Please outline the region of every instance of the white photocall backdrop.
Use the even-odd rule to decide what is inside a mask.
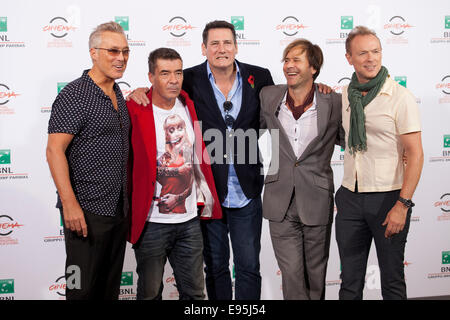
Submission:
[[[173,0],[169,2],[143,1],[81,1],[73,0],[49,1],[3,0],[0,10],[0,300],[25,299],[64,299],[64,274],[65,252],[61,220],[57,209],[55,189],[46,161],[47,126],[52,104],[60,89],[67,83],[81,76],[83,70],[91,67],[88,51],[88,37],[95,25],[112,20],[119,22],[125,28],[131,51],[127,69],[123,78],[118,81],[125,96],[136,87],[149,86],[147,60],[149,52],[158,47],[172,47],[182,55],[185,68],[205,61],[200,49],[202,28],[209,21],[220,19],[232,22],[236,27],[239,51],[237,57],[241,61],[269,68],[276,83],[284,83],[281,59],[282,49],[295,38],[306,38],[321,46],[325,56],[325,62],[318,81],[330,85],[339,93],[353,72],[344,56],[344,42],[349,31],[356,25],[366,25],[376,30],[383,45],[383,61],[391,76],[415,95],[421,113],[425,159],[422,177],[414,197],[415,202],[405,255],[405,272],[409,297],[450,295],[450,80],[450,3],[446,0],[428,2],[394,1],[327,1],[323,2],[286,0],[279,4],[269,1],[246,1],[228,0],[226,4],[213,1],[190,1]],[[281,275],[273,253],[267,221],[263,223],[261,255],[262,299],[282,299]],[[333,228],[326,284],[326,299],[338,299],[340,262]],[[128,243],[121,287],[120,299],[135,299],[137,278],[134,252]],[[375,251],[373,246],[368,263],[364,298],[381,299],[380,278]],[[168,264],[164,277],[164,299],[179,299],[172,271]],[[343,173],[343,152],[337,146],[332,159],[335,187],[340,187]],[[261,147],[267,156],[267,136],[260,139]]]

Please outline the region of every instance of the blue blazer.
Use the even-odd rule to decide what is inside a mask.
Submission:
[[[219,130],[222,134],[223,140],[221,153],[217,152],[218,142],[210,141],[204,141],[212,160],[221,155],[226,155],[226,138],[227,128],[214,95],[214,91],[208,78],[207,69],[207,61],[201,64],[184,70],[183,88],[194,102],[197,115],[202,124],[203,135],[209,129]],[[260,126],[259,120],[260,114],[260,106],[259,93],[264,86],[273,85],[273,80],[269,70],[257,66],[241,63],[236,60],[242,77],[242,106],[232,129],[241,129],[245,131],[252,128],[258,134]],[[245,161],[237,161],[238,157],[237,153],[238,147],[234,142],[234,164],[236,173],[242,189],[247,198],[254,199],[261,195],[264,177],[261,173],[262,165],[257,144],[251,146],[249,140],[245,139],[244,155],[239,154],[240,159],[245,156]],[[225,158],[211,163],[212,170],[219,199],[222,204],[228,191],[227,185],[228,177],[228,165]],[[257,150],[257,161],[252,164],[250,152],[253,152]],[[207,148],[210,143],[214,143],[213,147]]]

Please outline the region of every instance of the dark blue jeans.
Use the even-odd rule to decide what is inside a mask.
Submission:
[[[259,256],[261,247],[260,241],[261,237],[262,219],[262,206],[261,199],[257,198],[252,200],[248,205],[242,208],[228,208],[222,207],[223,213],[223,218],[219,220],[202,220],[201,223],[203,235],[204,247],[204,253],[206,280],[206,286],[209,300],[232,300],[232,284],[229,265],[230,259],[230,250],[229,243],[231,238],[233,254],[233,260],[235,267],[235,300],[259,300],[261,291],[261,282]]]
[[[162,298],[164,267],[168,258],[173,271],[180,300],[199,300],[204,299],[204,284],[202,251],[203,247],[200,225],[198,217],[183,223],[173,224],[152,223],[148,221],[145,226],[139,242],[133,246],[137,263],[137,272],[138,276],[137,291],[137,300],[148,299],[161,300]]]

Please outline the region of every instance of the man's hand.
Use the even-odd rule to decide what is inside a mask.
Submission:
[[[126,97],[126,101],[130,101],[130,99],[131,99],[140,105],[147,106],[150,102],[146,94],[148,93],[149,89],[149,88],[142,87],[134,90]]]
[[[398,200],[393,207],[388,213],[385,220],[382,224],[383,227],[387,225],[385,233],[385,237],[388,238],[402,231],[405,225],[406,218],[408,209],[401,203]]]
[[[321,83],[317,83],[319,92],[325,94],[329,94],[333,91],[332,88],[326,85]]]
[[[179,200],[179,196],[174,194],[167,194],[162,197],[161,196],[161,200],[159,204],[161,207],[162,205],[165,211],[170,212],[178,205]]]
[[[84,214],[79,204],[75,202],[75,204],[68,206],[63,207],[63,213],[65,226],[73,232],[77,232],[78,236],[82,236],[86,238],[88,234],[87,225],[85,219]]]

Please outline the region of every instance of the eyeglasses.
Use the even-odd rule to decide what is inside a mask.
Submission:
[[[223,104],[224,111],[226,112],[225,119],[225,123],[227,126],[228,127],[233,127],[235,119],[230,115],[229,114],[229,113],[233,107],[233,105],[231,101],[225,101]]]
[[[130,49],[127,48],[122,50],[113,48],[107,49],[109,48],[94,48],[97,49],[104,50],[108,51],[109,54],[113,56],[119,56],[121,52],[124,57],[128,57],[130,52]]]

